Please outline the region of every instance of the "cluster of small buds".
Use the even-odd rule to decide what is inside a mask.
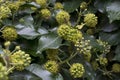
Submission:
[[[70,74],[75,78],[81,78],[85,72],[84,66],[80,63],[76,63],[72,64],[72,65],[69,70],[70,70]]]
[[[105,66],[108,64],[108,59],[104,57],[100,56],[98,60],[100,64],[100,65]]]
[[[45,19],[49,19],[51,15],[51,13],[49,9],[42,9],[40,12],[42,17]]]
[[[70,17],[69,13],[63,10],[61,10],[61,11],[57,13],[56,18],[57,22],[60,24],[68,23],[70,19]]]
[[[8,80],[8,76],[7,69],[5,66],[2,65],[4,64],[0,63],[0,80]]]
[[[60,25],[57,31],[59,36],[60,36],[69,41],[73,41],[71,42],[75,43],[81,39],[82,37],[82,32],[81,32],[77,29],[75,29],[65,24],[61,25]]]
[[[86,2],[82,2],[80,5],[80,9],[84,10],[87,9],[87,3]]]
[[[31,62],[31,58],[29,54],[27,54],[23,51],[21,50],[19,50],[17,51],[10,56],[11,61],[14,66],[15,66],[16,70],[20,70],[20,71],[24,69],[25,69],[25,67],[29,66]]]
[[[47,61],[44,66],[45,69],[54,74],[58,73],[59,69],[59,66],[56,61]]]
[[[91,53],[92,46],[90,44],[90,40],[85,40],[83,37],[80,41],[76,42],[75,47],[77,48],[77,52],[78,50],[79,52],[84,54],[89,53]]]
[[[91,13],[89,13],[85,15],[84,19],[85,25],[87,25],[89,27],[95,27],[98,22],[97,17],[96,18],[95,14]]]
[[[19,8],[22,3],[21,1],[16,1],[14,2],[9,2],[7,3],[9,8],[10,9],[12,10],[10,11],[16,12]]]
[[[0,6],[0,19],[3,19],[9,17],[10,14],[11,16],[11,11],[8,6],[3,4],[3,5]]]
[[[99,45],[103,47],[103,50],[100,50],[101,53],[105,53],[106,54],[110,52],[110,48],[112,47],[108,44],[109,43],[101,40],[97,40],[97,41],[99,44]]]
[[[55,11],[56,10],[61,9],[63,9],[63,5],[59,2],[56,2],[54,6]]]
[[[16,29],[11,26],[6,26],[2,31],[2,35],[5,40],[12,41],[16,39],[17,39],[18,34],[17,33]]]
[[[48,49],[47,51],[46,49],[47,57],[49,60],[57,60],[57,57],[56,57],[58,54],[58,49]]]
[[[112,65],[112,70],[113,72],[118,73],[120,72],[120,64],[116,63]]]
[[[35,0],[37,4],[39,4],[41,8],[46,8],[47,4],[47,0]]]

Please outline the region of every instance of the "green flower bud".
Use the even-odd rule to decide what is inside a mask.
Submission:
[[[100,64],[104,66],[108,64],[108,62],[107,58],[102,57],[101,55],[99,58],[99,60]]]
[[[4,43],[5,48],[6,47],[9,47],[11,43],[12,42],[8,41]]]
[[[13,64],[13,66],[14,64],[16,69],[21,71],[22,70],[26,67],[30,65],[31,61],[31,56],[30,58],[29,54],[27,54],[23,51],[19,50],[20,51],[17,51],[11,55],[11,61]]]
[[[76,50],[83,54],[87,54],[86,55],[90,53],[91,53],[92,46],[90,44],[90,40],[85,40],[83,37],[81,40],[76,42],[75,45],[75,47],[78,49]],[[90,57],[90,56],[89,55],[89,57]]]
[[[47,62],[46,62],[44,66],[45,68],[45,69],[54,74],[58,73],[59,69],[58,68],[59,66],[56,61],[49,61]]]
[[[80,5],[80,9],[85,10],[87,7],[87,3],[86,2],[82,2]]]
[[[118,73],[120,72],[120,64],[116,63],[112,65],[112,71]]]
[[[56,57],[58,54],[58,49],[48,49],[46,50],[47,56],[47,58],[51,60],[57,60],[57,57]]]
[[[86,61],[87,59],[88,63],[91,59],[91,55],[92,57],[91,53],[84,53],[83,55]]]
[[[70,16],[68,12],[61,10],[63,11],[58,12],[56,16],[56,19],[59,24],[61,24],[68,23],[70,19]]]
[[[0,80],[8,80],[8,76],[7,69],[5,66],[2,65],[4,64],[0,63]]]
[[[18,35],[17,34],[16,28],[15,30],[13,27],[7,26],[2,30],[2,35],[5,40],[12,41],[16,39]]]
[[[99,66],[97,62],[96,61],[92,61],[91,64],[94,70],[98,70],[97,69]]]
[[[11,14],[11,11],[8,6],[4,5],[0,6],[0,19],[6,18],[10,16],[9,15]]]
[[[86,32],[87,34],[92,35],[94,34],[94,30],[92,29],[88,29]]]
[[[51,15],[51,11],[50,13],[49,9],[42,9],[40,12],[42,17],[45,19],[48,19]]]
[[[47,0],[35,0],[37,4],[39,4],[41,8],[45,8],[47,5]]]
[[[70,74],[75,78],[81,78],[85,72],[85,70],[83,65],[79,63],[74,63],[70,68]]]
[[[59,2],[55,3],[54,9],[56,10],[59,9],[63,9],[63,5]]]
[[[85,15],[84,20],[85,24],[89,27],[95,27],[98,22],[97,17],[96,18],[95,14],[89,13]]]

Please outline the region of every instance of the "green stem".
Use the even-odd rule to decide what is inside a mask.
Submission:
[[[76,53],[72,55],[68,58],[60,63],[61,64],[63,64],[69,61],[74,58],[77,54],[77,51]]]
[[[14,71],[15,67],[15,66],[12,67],[7,70],[8,75],[13,69]]]
[[[86,4],[89,5],[92,1],[93,0],[88,0],[90,1]]]
[[[77,26],[79,24],[82,14],[81,13],[81,9],[79,13],[78,11],[78,18],[75,26]]]

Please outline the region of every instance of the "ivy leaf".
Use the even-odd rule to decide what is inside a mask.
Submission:
[[[111,23],[116,20],[120,20],[120,1],[116,1],[109,3],[109,4],[106,8],[107,14],[108,12],[108,17],[110,21],[110,23]]]
[[[21,72],[17,71],[13,71],[15,72],[11,74],[9,76],[10,79],[8,80],[43,80],[41,78],[33,74],[28,71],[25,70]]]
[[[46,34],[40,37],[39,42],[38,49],[38,53],[41,52],[46,49],[50,48],[51,49],[55,49],[59,48],[60,44],[61,46],[62,39],[55,33],[48,33],[50,34]]]
[[[36,38],[36,37],[40,35],[41,34],[37,33],[34,29],[27,27],[29,28],[24,28],[18,31],[17,31],[19,35],[27,39],[31,39],[31,40]]]
[[[118,45],[115,51],[115,56],[113,60],[116,60],[120,62],[120,45]]]
[[[67,0],[69,1],[65,1],[64,4],[64,9],[68,12],[70,13],[76,10],[80,5],[80,3],[84,0]]]
[[[103,40],[108,42],[112,45],[118,45],[120,42],[120,38],[119,40],[120,35],[120,31],[116,31],[116,32],[107,33],[103,32],[100,33],[100,38]]]
[[[28,68],[27,66],[27,70],[41,78],[43,79],[41,80],[63,80],[63,76],[62,78],[61,74],[54,75],[47,71],[48,70],[43,69],[43,67],[37,64],[31,64]]]

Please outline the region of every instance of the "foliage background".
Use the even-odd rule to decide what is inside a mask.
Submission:
[[[66,41],[65,41],[57,35],[56,31],[58,27],[58,25],[55,19],[54,15],[49,19],[48,20],[44,20],[33,10],[29,7],[33,7],[40,8],[35,2],[29,2],[31,3],[27,3],[21,6],[21,8],[24,8],[24,10],[20,10],[15,16],[14,14],[14,20],[13,22],[10,18],[4,19],[2,23],[1,22],[1,26],[10,25],[14,25],[17,30],[18,35],[19,33],[19,37],[16,41],[12,42],[12,43],[16,45],[20,45],[23,50],[24,50],[31,55],[32,59],[32,64],[23,71],[22,72],[16,71],[14,73],[10,74],[10,79],[13,80],[80,80],[78,79],[73,79],[70,75],[68,71],[68,66],[67,68],[63,68],[61,69],[59,74],[57,75],[53,75],[49,72],[43,69],[42,65],[47,61],[46,57],[45,50],[50,49],[64,49],[69,46],[70,46],[70,43]],[[111,67],[113,63],[120,63],[120,16],[120,1],[118,0],[90,0],[93,1],[89,4],[88,11],[89,12],[96,14],[98,17],[98,23],[95,30],[94,34],[95,38],[100,38],[100,39],[108,42],[112,46],[111,49],[110,54],[107,55],[109,60],[109,64],[108,67]],[[79,8],[81,2],[84,1],[89,2],[89,0],[48,0],[51,6],[55,4],[55,2],[61,2],[64,6],[64,10],[65,10],[70,13],[71,17],[71,21],[72,25],[74,25],[77,19],[76,13],[76,9]],[[76,58],[72,61],[77,60],[78,63],[79,61],[85,64],[86,71],[84,80],[108,80],[110,79],[106,76],[102,75],[103,74],[99,71],[94,71],[90,64],[89,63],[84,61],[84,59],[81,59],[81,56],[77,56],[80,58]],[[120,80],[120,78],[119,74],[113,73],[113,80]],[[93,45],[95,44],[94,40],[95,39],[90,36],[92,35],[83,35],[86,36],[90,39],[94,41],[92,43]],[[61,55],[63,59],[65,59],[70,55],[66,54],[62,54],[64,55]],[[5,41],[1,38],[0,41],[1,44]],[[20,22],[19,20],[23,18],[24,22]],[[54,13],[55,13],[55,11],[51,12]],[[79,79],[82,80],[82,79],[83,78]]]

